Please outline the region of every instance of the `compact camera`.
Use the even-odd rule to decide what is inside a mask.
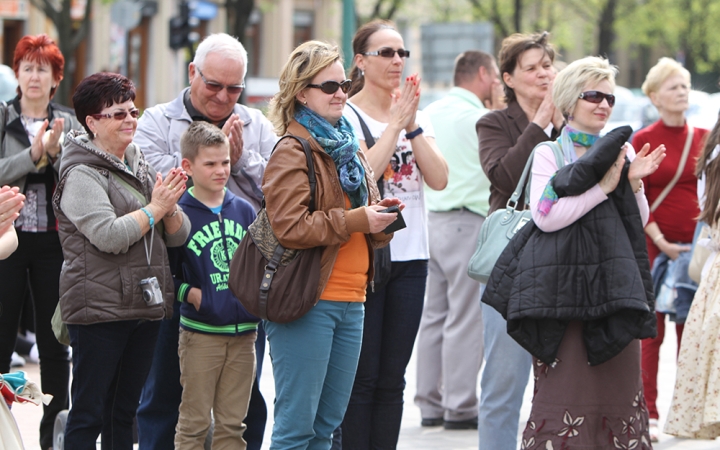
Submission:
[[[144,300],[147,306],[153,306],[158,305],[163,303],[163,295],[156,277],[152,277],[143,279],[138,283],[142,291],[143,300]]]

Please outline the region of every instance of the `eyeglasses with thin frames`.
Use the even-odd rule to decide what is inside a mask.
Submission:
[[[598,91],[587,91],[581,93],[578,98],[583,99],[591,103],[598,104],[602,103],[603,100],[607,100],[608,106],[613,107],[615,103],[615,96],[612,94],[608,94]]]
[[[198,72],[207,89],[213,92],[219,92],[223,90],[223,89],[227,89],[228,94],[235,95],[240,93],[245,87],[245,82],[238,85],[224,85],[214,81],[208,81],[204,76],[200,69],[197,66],[196,69]]]
[[[380,56],[384,58],[393,58],[396,52],[401,58],[410,58],[410,51],[402,48],[396,50],[392,48],[388,47],[384,47],[376,51],[368,52],[363,53],[363,55],[368,56]]]
[[[105,118],[109,119],[112,118],[119,121],[124,120],[129,113],[132,118],[137,118],[139,115],[139,110],[136,108],[129,110],[122,110],[116,111],[112,113],[98,114],[92,114],[88,115],[98,120]]]
[[[333,80],[326,81],[320,84],[309,84],[308,87],[311,88],[316,88],[320,89],[323,93],[328,94],[335,94],[339,88],[343,93],[347,93],[351,89],[352,85],[352,80],[347,79],[342,82],[332,81]]]

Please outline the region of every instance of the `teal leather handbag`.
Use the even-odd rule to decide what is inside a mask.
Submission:
[[[529,157],[517,186],[510,198],[504,210],[498,209],[487,217],[482,226],[479,235],[476,249],[468,264],[468,276],[481,283],[486,284],[495,265],[502,252],[513,237],[522,227],[532,220],[531,211],[527,209],[517,209],[518,202],[532,165],[533,157],[537,146]],[[557,142],[552,141],[542,143],[538,145],[549,145],[553,150],[558,168],[564,167],[564,158],[562,150]],[[525,206],[529,203],[530,182],[525,190]]]

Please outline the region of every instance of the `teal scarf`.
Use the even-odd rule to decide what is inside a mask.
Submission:
[[[314,139],[319,143],[324,150],[333,160],[336,166],[341,186],[350,199],[351,209],[367,205],[368,192],[364,168],[358,156],[359,144],[351,124],[342,116],[334,127],[325,119],[307,107],[299,106],[295,114],[295,120],[306,128]]]

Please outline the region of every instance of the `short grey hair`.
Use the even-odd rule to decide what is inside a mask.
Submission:
[[[205,59],[209,53],[218,53],[227,58],[241,59],[244,67],[243,79],[245,78],[248,68],[248,59],[247,52],[240,41],[234,37],[224,33],[215,33],[208,36],[200,43],[196,51],[193,61],[196,67],[203,69]]]
[[[598,57],[590,56],[575,61],[568,65],[557,74],[553,84],[553,91],[552,96],[555,107],[559,109],[566,118],[572,114],[580,95],[587,84],[596,84],[607,80],[611,85],[614,91],[615,85],[615,80],[618,70],[616,66],[609,64],[608,60]]]

